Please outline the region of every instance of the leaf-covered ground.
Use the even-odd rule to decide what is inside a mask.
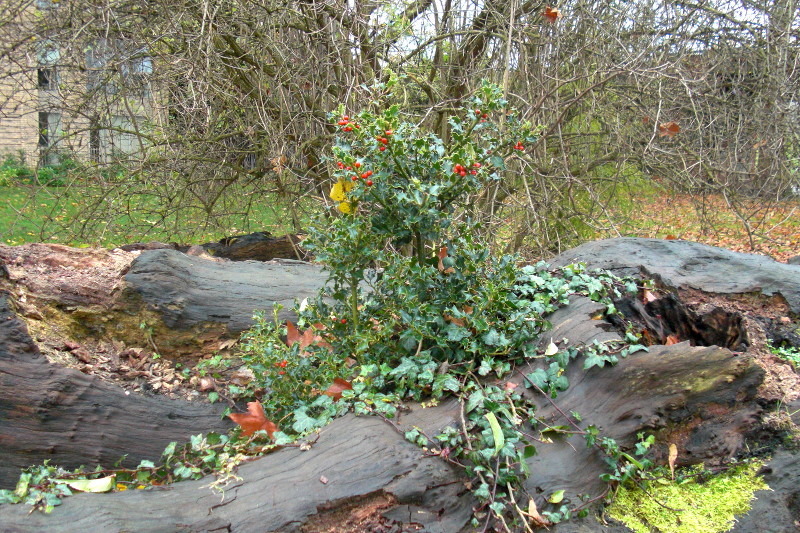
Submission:
[[[637,198],[624,209],[627,220],[617,229],[625,236],[684,239],[747,253],[757,253],[770,256],[783,263],[793,256],[800,255],[800,201],[794,200],[771,204],[767,202],[744,202],[733,210],[721,196],[698,197],[656,189],[637,192]],[[612,232],[606,232],[603,237],[617,236]]]

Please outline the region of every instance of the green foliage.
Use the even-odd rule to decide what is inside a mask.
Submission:
[[[528,472],[525,459],[536,453],[526,428],[537,427],[533,403],[519,391],[485,383],[487,377],[504,378],[519,363],[539,358],[543,364],[525,378],[528,386],[554,395],[570,386],[563,373],[570,360],[585,355],[585,367],[611,365],[631,350],[624,345],[599,344],[585,349],[538,348],[536,342],[549,325],[543,317],[568,302],[569,295],[584,294],[614,310],[611,298],[637,289],[636,284],[605,273],[590,274],[579,264],[552,271],[543,263],[520,268],[514,256],[493,257],[476,237],[476,224],[467,216],[470,198],[501,177],[507,159],[533,138],[530,127],[515,122],[495,86],[486,85],[457,117],[450,118],[452,133],[448,143],[405,120],[395,106],[377,114],[366,110],[353,118],[340,111],[332,117],[342,131],[334,148],[335,182],[331,195],[342,215],[319,217],[304,242],[329,273],[328,285],[318,298],[299,307],[298,334],[291,334],[286,325],[256,317],[256,326],[246,335],[244,360],[257,377],[253,386],[264,392],[263,405],[291,436],[311,431],[346,410],[392,417],[398,403],[409,399],[435,402],[447,394],[456,394],[464,404],[464,427],[430,437],[413,428],[406,438],[459,465],[473,478],[473,492],[482,504],[475,517],[514,523],[522,519],[513,503]],[[320,394],[337,378],[351,378],[353,390],[344,391],[339,402]],[[561,521],[573,513],[563,504],[548,516]],[[318,341],[284,342],[283,337],[298,336],[301,330]],[[499,125],[487,118],[494,114],[511,118]]]
[[[735,515],[746,514],[750,509],[750,502],[754,497],[754,491],[770,489],[756,473],[762,464],[755,462],[742,464],[718,475],[710,475],[699,468],[686,473],[675,481],[668,481],[663,479],[643,482],[638,486],[627,484],[620,486],[615,501],[607,510],[608,515],[622,522],[637,533],[721,533],[730,529],[733,525]]]
[[[575,294],[585,295],[616,313],[611,298],[639,290],[635,282],[605,273],[588,273],[581,264],[551,270],[544,262],[519,268],[516,256],[493,257],[477,238],[477,225],[469,216],[470,200],[501,178],[507,161],[534,139],[530,126],[517,123],[496,87],[485,84],[458,116],[450,118],[451,134],[447,141],[423,131],[392,106],[380,113],[365,111],[352,119],[341,111],[333,117],[342,131],[334,149],[335,183],[331,195],[342,214],[319,217],[304,242],[328,271],[328,283],[316,298],[298,305],[298,325],[279,323],[277,306],[271,319],[257,314],[254,327],[243,336],[241,358],[255,378],[245,387],[229,390],[234,395],[259,397],[270,422],[278,425],[273,444],[286,445],[349,411],[393,418],[400,403],[409,399],[434,403],[452,393],[463,405],[463,425],[429,437],[416,428],[407,432],[405,438],[466,469],[479,504],[474,518],[488,526],[493,523],[516,524],[527,521],[517,504],[526,498],[521,486],[529,473],[526,460],[536,453],[534,433],[578,431],[610,458],[610,481],[622,482],[651,466],[589,429],[548,426],[536,418],[531,395],[522,394],[524,386],[553,397],[570,386],[564,372],[572,360],[583,357],[584,369],[613,363],[639,347],[613,342],[560,350],[552,340],[544,349],[538,341],[549,326],[545,318]],[[258,430],[250,440],[240,434],[198,436],[182,448],[172,445],[166,450],[160,466],[144,465],[134,471],[117,470],[117,477],[145,485],[198,477],[214,471],[230,478],[243,453],[263,453],[272,448],[258,444],[267,434]],[[563,502],[564,494],[555,487],[549,499],[555,507],[543,515],[552,521],[566,520],[578,511]],[[499,383],[520,363],[535,363],[520,386]],[[212,359],[197,371],[213,372],[224,363]],[[645,439],[641,453],[653,442]]]
[[[768,344],[769,351],[781,359],[791,364],[793,368],[797,369],[800,364],[800,349],[792,346],[775,346],[771,344]]]
[[[63,157],[59,163],[54,165],[43,166],[37,170],[33,169],[27,164],[24,152],[16,156],[8,153],[0,165],[0,186],[9,186],[21,184],[35,184],[49,186],[63,186],[68,183],[70,174],[77,166],[74,160],[68,157]]]

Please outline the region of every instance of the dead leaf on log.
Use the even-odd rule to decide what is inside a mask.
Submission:
[[[257,431],[262,430],[266,431],[268,436],[272,438],[274,432],[278,430],[277,425],[266,418],[262,404],[259,402],[250,402],[247,404],[248,408],[248,413],[232,413],[228,415],[233,421],[242,427],[242,434],[246,436],[251,436]]]
[[[329,396],[335,401],[337,401],[342,398],[342,394],[344,390],[352,390],[352,384],[349,382],[341,378],[335,378],[332,383],[324,393]]]
[[[680,340],[677,335],[673,334],[671,334],[667,336],[665,340],[664,345],[668,346],[676,344],[680,342]]]

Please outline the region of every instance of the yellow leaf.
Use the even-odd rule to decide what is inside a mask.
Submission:
[[[115,475],[111,475],[103,478],[88,480],[89,479],[66,480],[59,479],[54,481],[67,484],[72,489],[84,492],[100,493],[110,491],[115,485]]]
[[[674,481],[674,472],[675,462],[677,458],[678,454],[677,446],[673,443],[669,443],[669,455],[668,462],[672,478]]]
[[[330,192],[330,197],[335,201],[340,202],[344,202],[347,200],[346,193],[350,191],[355,185],[355,183],[351,181],[346,181],[340,178],[332,188]]]
[[[337,207],[340,212],[347,214],[349,214],[353,212],[353,206],[351,203],[347,202],[340,202]]]

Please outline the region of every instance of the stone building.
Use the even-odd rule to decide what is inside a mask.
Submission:
[[[61,40],[57,37],[42,36],[42,31],[30,31],[33,26],[50,17],[59,18],[61,8],[56,0],[36,0],[17,18],[18,35],[38,35],[35,39],[23,39],[6,47],[0,61],[0,157],[10,154],[24,158],[29,165],[50,165],[58,163],[64,156],[83,158],[104,164],[120,157],[132,157],[143,152],[142,133],[152,128],[156,114],[150,78],[153,72],[153,63],[146,50],[113,36],[105,36],[92,39],[81,38]]]

